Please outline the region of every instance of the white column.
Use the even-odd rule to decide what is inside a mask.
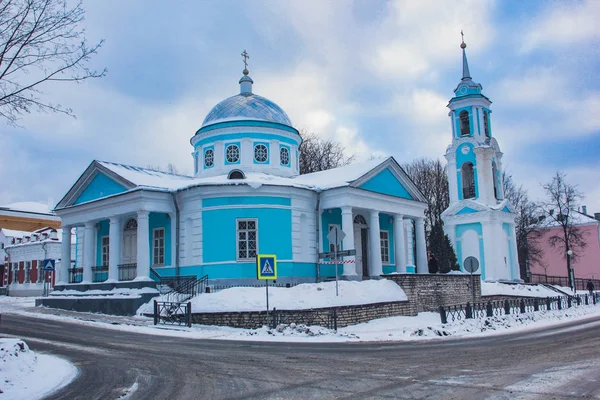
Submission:
[[[94,222],[85,222],[84,243],[84,249],[83,272],[82,283],[92,283],[92,267],[95,266],[94,256],[95,254],[95,240],[96,226]]]
[[[174,267],[176,266],[177,254],[177,217],[176,213],[169,213],[169,216],[171,224],[171,266]]]
[[[69,274],[68,270],[71,264],[71,226],[62,226],[61,258],[60,268],[58,270],[57,284],[65,284],[69,283]]]
[[[353,215],[352,211],[352,207],[346,206],[341,207],[342,219],[342,230],[346,235],[343,240],[343,249],[346,250],[355,249],[354,234]],[[355,263],[345,263],[343,275],[346,276],[357,276]],[[351,256],[347,257],[343,257],[345,261],[350,260],[355,260],[355,256]]]
[[[483,253],[483,260],[479,260],[479,268],[478,272],[482,274],[485,272],[485,280],[494,280],[498,279],[497,273],[498,269],[497,255],[495,243],[497,243],[495,239],[495,231],[492,223],[488,221],[482,221]],[[485,264],[485,271],[483,271],[483,267]],[[463,248],[463,254],[464,252],[464,246]]]
[[[417,262],[417,273],[424,274],[428,272],[426,245],[425,235],[424,218],[420,217],[415,219],[415,227]]]
[[[379,277],[382,273],[381,247],[380,240],[380,231],[379,212],[375,210],[371,210],[370,213],[369,232],[370,252],[370,268],[369,275],[375,277]]]
[[[449,188],[449,194],[450,202],[453,203],[457,202],[459,200],[458,193],[457,171],[455,157],[447,158],[448,163],[447,168],[447,172]]]
[[[324,233],[323,228],[324,230],[323,223],[323,217],[322,219],[323,210],[319,208],[318,213],[318,224],[319,228],[318,247],[318,251],[322,253],[323,251],[324,253],[324,245],[323,241]]]
[[[478,199],[485,204],[496,204],[494,196],[494,181],[492,177],[491,148],[475,148],[476,159]]]
[[[122,235],[121,222],[119,216],[114,216],[110,218],[109,233],[109,267],[108,278],[107,282],[117,282],[119,278],[118,273],[118,264],[120,263]]]
[[[526,277],[521,277],[520,274],[521,271],[520,268],[518,256],[518,251],[516,241],[516,234],[515,225],[511,223],[510,227],[510,231],[512,238],[510,243],[513,260],[513,270],[511,276],[512,279],[523,279]]]
[[[455,253],[457,252],[456,239],[456,229],[455,225],[451,225],[446,223],[444,225],[444,231],[445,233],[448,237],[450,242],[453,247]],[[463,260],[458,260],[459,263],[463,262],[461,261]]]
[[[149,211],[137,211],[137,218],[137,275],[135,280],[149,280],[150,257],[149,216]]]
[[[394,234],[395,254],[395,258],[396,272],[401,273],[406,273],[405,242],[403,215],[401,214],[394,214]]]

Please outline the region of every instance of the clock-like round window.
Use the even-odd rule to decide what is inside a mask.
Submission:
[[[212,149],[207,149],[204,154],[204,165],[207,167],[212,167],[214,164],[214,150]]]
[[[289,165],[290,160],[289,155],[289,151],[287,148],[283,147],[280,150],[280,159],[281,165]]]
[[[254,157],[257,162],[263,163],[267,161],[268,159],[268,150],[266,146],[262,144],[259,144],[254,147]]]
[[[236,145],[228,145],[226,149],[226,158],[227,162],[232,163],[236,163],[239,161],[240,157],[240,151],[238,146]]]

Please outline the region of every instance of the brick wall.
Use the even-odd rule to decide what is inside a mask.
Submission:
[[[465,304],[468,302],[473,303],[473,290],[475,295],[475,302],[481,301],[481,283],[479,275],[474,275],[444,274],[395,274],[393,275],[385,275],[384,277],[397,283],[405,292],[410,302],[416,304],[416,312],[438,311],[439,306],[443,306]]]

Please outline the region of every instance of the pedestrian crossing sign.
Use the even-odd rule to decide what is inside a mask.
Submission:
[[[257,255],[257,279],[262,280],[277,280],[277,264],[276,255],[268,255],[264,254],[262,255]]]

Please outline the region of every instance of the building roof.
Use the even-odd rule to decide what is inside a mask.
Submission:
[[[18,202],[0,206],[0,210],[12,211],[19,212],[40,214],[47,215],[54,215],[50,208],[47,204],[36,202]]]
[[[243,119],[267,121],[292,126],[292,123],[285,111],[275,103],[261,96],[251,93],[242,93],[228,98],[215,105],[205,118],[203,122],[202,127],[216,123]]]

